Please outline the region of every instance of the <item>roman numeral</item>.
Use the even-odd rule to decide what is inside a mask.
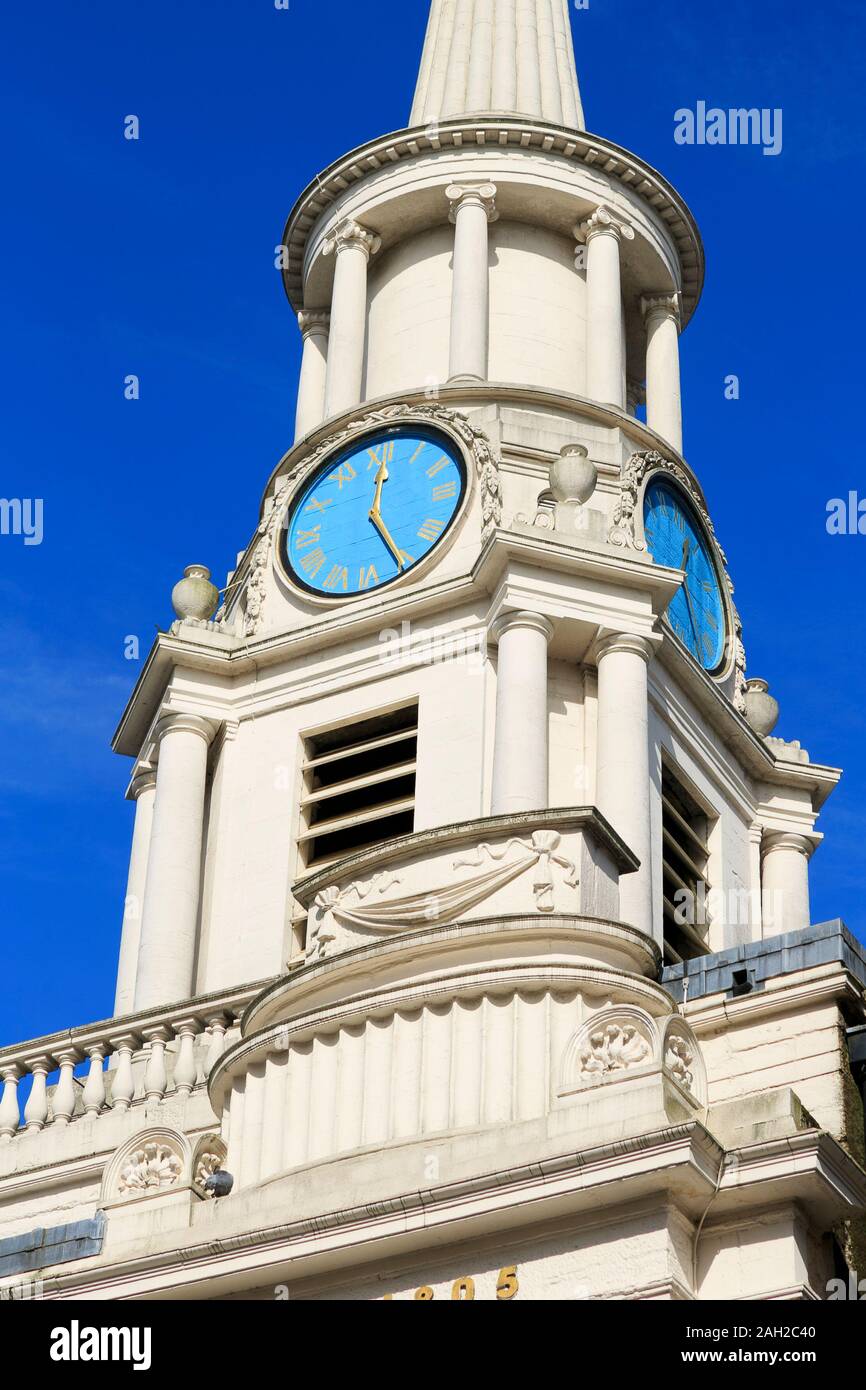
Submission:
[[[414,564],[414,557],[406,551],[399,551],[404,570],[413,564]]]
[[[713,656],[715,648],[712,638],[705,631],[702,635],[701,640],[708,660]]]
[[[449,466],[452,461],[446,456],[442,456],[426,470],[426,476],[432,479],[440,472]]]
[[[318,498],[313,498],[304,511],[313,511],[324,512],[327,507],[333,504],[333,499],[328,498],[321,502]]]
[[[364,590],[379,583],[379,578],[375,566],[372,565],[367,568],[361,568],[359,578],[359,589]]]
[[[368,449],[368,453],[370,457],[370,462],[368,465],[368,471],[375,467],[377,468],[392,461],[395,447],[394,441],[387,441],[380,446],[381,452],[381,458],[378,449]]]
[[[339,565],[335,565],[332,569],[327,577],[323,582],[323,587],[328,590],[334,590],[341,587],[343,591],[348,591],[348,569]]]
[[[449,500],[455,498],[457,494],[457,484],[455,480],[435,487],[432,492],[432,499],[435,501]]]
[[[309,578],[314,578],[325,565],[327,558],[322,548],[307,553],[300,562],[301,566]]]
[[[684,533],[685,531],[685,521],[683,516],[679,509],[675,507],[673,514],[675,524],[680,531]]]
[[[295,536],[295,550],[302,550],[312,545],[318,544],[321,539],[321,525],[316,525],[313,529],[298,531]]]
[[[336,479],[340,490],[357,476],[356,470],[352,466],[351,462],[345,461],[340,467],[336,475]]]
[[[445,523],[434,519],[427,519],[417,533],[418,537],[423,540],[432,542],[439,536],[444,529]]]
[[[422,452],[427,446],[426,441],[419,442],[420,443],[409,461],[410,464],[414,463],[418,458]]]

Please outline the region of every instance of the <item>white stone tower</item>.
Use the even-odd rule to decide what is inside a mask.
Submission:
[[[111,1123],[99,1198],[109,1217],[103,1287],[146,1240],[151,1264],[136,1289],[246,1293],[285,1278],[301,1297],[470,1295],[718,1297],[738,1278],[748,1297],[818,1286],[832,1259],[827,1226],[850,1218],[866,1195],[846,1109],[844,1028],[853,1006],[851,938],[809,924],[808,869],[819,809],[840,775],[771,735],[778,711],[763,682],[747,682],[741,626],[695,463],[684,456],[678,343],[702,293],[703,249],[691,213],[664,178],[634,155],[585,131],[566,0],[434,0],[410,126],[341,157],[303,192],[285,226],[285,288],[304,340],[295,440],[266,483],[258,526],[229,580],[220,611],[206,573],[194,566],[174,594],[178,621],[158,639],[116,735],[116,750],[131,757],[137,814],[114,1020],[97,1031],[64,1034],[64,1056],[91,1055],[91,1113],[104,1114],[102,1056],[114,1053]],[[163,1150],[164,1182],[129,1202],[147,1138]],[[738,1224],[766,1220],[766,1261],[740,1270]],[[6,1066],[46,1077],[61,1051],[43,1039]],[[230,1200],[202,1203],[201,1173],[220,1162],[235,1178]],[[813,1029],[815,1065],[793,1066],[790,1040]],[[630,1253],[609,1269],[597,1256],[601,1236]],[[817,1013],[802,1021],[813,970],[821,971]],[[206,1265],[179,1251],[198,1240],[211,1252]],[[730,1059],[761,1052],[760,1073]]]

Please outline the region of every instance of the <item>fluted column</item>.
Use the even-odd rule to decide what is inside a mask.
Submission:
[[[587,393],[590,399],[625,409],[625,341],[623,323],[621,260],[621,241],[634,239],[634,230],[602,206],[589,218],[574,229],[578,240],[586,245],[587,304]]]
[[[764,938],[801,930],[810,925],[809,859],[815,847],[810,839],[795,833],[771,833],[764,834],[762,846],[762,878],[763,934]]]
[[[646,387],[647,393],[647,424],[682,454],[683,445],[679,337],[681,322],[679,293],[642,297],[642,307],[647,333]]]
[[[298,324],[302,335],[303,347],[296,410],[295,438],[296,442],[321,424],[325,417],[325,404],[330,315],[323,311],[303,311],[298,314]]]
[[[493,762],[492,815],[546,809],[548,804],[548,645],[553,633],[552,625],[544,616],[530,612],[509,612],[494,622],[491,635],[498,643],[496,718]]]
[[[346,220],[325,243],[322,254],[336,256],[326,376],[325,413],[326,419],[361,402],[367,318],[367,280],[369,260],[381,247],[381,238],[352,220]]]
[[[624,922],[652,936],[653,930],[652,854],[648,722],[648,665],[654,648],[642,637],[616,633],[602,640],[598,649],[597,803],[601,811],[641,862],[639,870],[620,879],[620,917]]]
[[[194,715],[176,714],[164,719],[158,729],[159,747],[156,793],[145,893],[134,1006],[136,1011],[190,997],[192,990],[200,891],[201,861],[208,751],[214,732],[211,722]]]
[[[128,796],[135,802],[135,818],[123,918],[114,1011],[115,1018],[133,1011],[144,899],[156,789],[156,772],[151,770],[141,774],[134,779]]]
[[[455,226],[452,285],[449,379],[487,380],[488,371],[489,337],[489,260],[488,227],[498,216],[495,206],[496,186],[490,183],[476,185],[450,185],[446,192],[451,205],[450,218]]]

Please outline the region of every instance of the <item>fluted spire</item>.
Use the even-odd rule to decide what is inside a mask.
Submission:
[[[573,129],[585,128],[570,27],[569,0],[433,0],[411,120],[412,126],[469,115],[508,114],[528,116]]]

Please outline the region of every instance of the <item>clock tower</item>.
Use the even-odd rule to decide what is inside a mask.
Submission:
[[[339,158],[300,195],[284,228],[283,285],[304,343],[294,439],[265,482],[260,511],[219,602],[206,569],[193,566],[175,590],[176,623],[159,636],[115,737],[116,751],[131,758],[136,815],[114,1022],[87,1045],[113,1055],[111,1089],[123,1108],[104,1168],[99,1209],[108,1214],[103,1287],[147,1244],[149,1272],[133,1279],[141,1294],[272,1297],[276,1281],[300,1297],[818,1297],[866,1199],[862,1133],[845,1033],[862,1019],[866,958],[841,925],[811,923],[808,876],[820,809],[840,775],[773,733],[779,709],[764,680],[750,680],[730,572],[683,428],[679,348],[703,291],[704,253],[695,220],[675,188],[639,157],[586,130],[565,0],[433,0],[410,123]],[[146,1143],[159,1146],[164,1180],[129,1196]],[[199,1184],[208,1164],[232,1174],[232,1196],[209,1204]]]

